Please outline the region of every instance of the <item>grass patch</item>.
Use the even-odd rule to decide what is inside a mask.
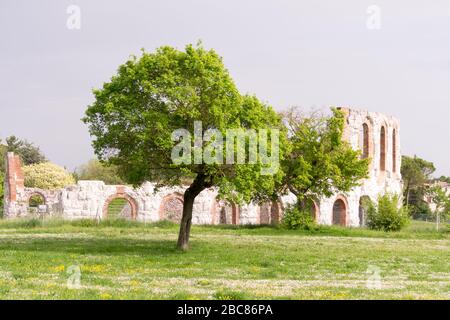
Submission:
[[[176,251],[178,225],[165,221],[147,224],[117,219],[98,222],[92,220],[64,221],[56,219],[17,220],[0,220],[0,299],[255,299],[450,299],[450,242],[448,228],[436,233],[432,223],[414,222],[404,231],[394,233],[329,226],[321,226],[312,230],[288,230],[271,226],[194,226],[191,235],[191,250],[187,253]],[[380,289],[370,289],[367,285],[371,270],[379,270],[381,283]],[[79,288],[71,288],[66,284],[77,269],[81,276]]]

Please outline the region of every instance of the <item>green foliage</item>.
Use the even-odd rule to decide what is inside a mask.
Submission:
[[[44,199],[41,195],[37,194],[35,194],[31,196],[29,200],[29,207],[37,207],[44,204]]]
[[[450,177],[445,176],[441,176],[438,180],[438,181],[445,182],[450,184]]]
[[[72,175],[63,168],[55,164],[48,162],[44,162],[42,163],[29,165],[23,167],[24,176],[25,182],[25,186],[27,187],[45,189],[55,189],[62,188],[69,185],[75,184],[75,180]]]
[[[127,200],[120,198],[116,198],[111,201],[108,206],[107,218],[110,219],[118,219],[123,218],[120,214],[125,207],[128,203]]]
[[[8,152],[13,152],[18,155],[19,155],[24,165],[28,165],[40,163],[47,161],[45,157],[39,148],[32,143],[25,140],[20,139],[15,136],[11,136],[6,138],[6,146]]]
[[[439,185],[440,184],[435,184],[427,189],[426,194],[435,205],[436,207],[435,212],[433,212],[434,217],[440,216],[441,220],[447,218],[450,212],[450,197],[447,193],[447,190]]]
[[[87,163],[78,168],[75,172],[76,180],[98,180],[102,181],[106,184],[115,185],[124,184],[124,181],[120,178],[118,174],[118,170],[117,166],[105,164],[96,159],[92,159]]]
[[[425,184],[431,179],[431,175],[435,170],[434,164],[430,162],[420,158],[416,156],[412,157],[407,156],[403,156],[401,170],[402,178],[404,182],[404,196],[405,204],[412,206],[417,206],[422,199],[425,193]]]
[[[313,217],[310,211],[304,210],[300,210],[298,206],[290,206],[285,210],[282,221],[282,224],[285,228],[293,230],[301,229],[306,230],[312,230],[316,225]]]
[[[300,202],[309,197],[321,198],[323,196],[330,196],[337,192],[345,192],[360,184],[361,179],[367,177],[369,159],[360,159],[360,152],[353,150],[349,144],[342,139],[345,119],[344,113],[337,109],[332,109],[333,115],[329,117],[314,114],[307,116],[301,114],[293,109],[284,116],[290,133],[289,144],[289,156],[282,161],[282,167],[285,175],[282,184],[282,188],[287,189],[297,196]]]
[[[260,176],[261,163],[250,165],[182,164],[176,165],[172,163],[171,152],[177,142],[172,140],[173,130],[184,128],[193,133],[194,121],[202,120],[203,129],[216,128],[224,135],[227,128],[258,129],[282,128],[281,120],[273,109],[252,96],[241,96],[221,59],[215,51],[189,45],[182,51],[167,46],[159,48],[155,53],[143,52],[139,59],[135,57],[120,66],[116,75],[99,90],[94,90],[95,101],[87,110],[84,118],[94,139],[93,144],[95,151],[100,160],[106,160],[118,166],[120,173],[129,183],[138,184],[144,181],[155,181],[165,185],[176,185],[188,177],[201,179],[201,188],[218,186],[222,196],[232,198],[236,201],[249,200],[257,194],[271,193],[276,180],[280,178],[280,172],[273,176]]]
[[[409,214],[406,206],[400,206],[399,199],[398,195],[391,195],[387,194],[379,197],[378,200],[377,205],[370,203],[368,208],[367,215],[367,225],[370,229],[388,231],[398,231],[407,225],[409,218]]]
[[[413,205],[408,205],[410,214],[414,219],[418,219],[431,218],[433,213],[432,212],[429,205],[424,201],[422,200]]]

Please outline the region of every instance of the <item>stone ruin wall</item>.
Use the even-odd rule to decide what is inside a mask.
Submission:
[[[30,216],[28,205],[30,197],[35,194],[41,195],[46,202],[41,214],[48,216],[58,216],[69,220],[86,218],[91,219],[107,219],[108,204],[115,198],[125,198],[129,204],[129,218],[144,222],[153,222],[167,219],[176,221],[180,219],[185,186],[157,189],[154,184],[147,182],[138,188],[117,185],[106,185],[100,181],[80,181],[75,185],[56,190],[44,190],[24,187],[24,180],[19,157],[9,152],[7,158],[7,171],[5,183],[4,217],[9,218]],[[395,118],[378,113],[341,108],[346,113],[346,122],[344,137],[354,149],[365,150],[367,156],[372,159],[369,170],[369,176],[360,186],[345,194],[337,194],[333,197],[321,199],[314,203],[315,209],[314,215],[319,224],[339,224],[349,226],[363,225],[364,219],[360,202],[363,197],[368,197],[373,201],[386,192],[402,194],[402,185],[400,171],[401,163],[399,122]],[[192,223],[197,224],[266,224],[279,222],[284,208],[295,201],[295,197],[291,194],[281,197],[278,202],[259,204],[252,203],[240,206],[229,204],[216,200],[217,190],[213,188],[205,190],[197,196],[194,205]],[[382,127],[385,131],[384,139],[382,144]],[[381,160],[384,156],[384,168]]]

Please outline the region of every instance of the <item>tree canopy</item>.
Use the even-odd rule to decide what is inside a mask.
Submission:
[[[349,144],[343,140],[343,136],[345,116],[343,112],[333,107],[332,116],[328,117],[315,113],[308,115],[303,114],[296,109],[291,109],[284,117],[290,133],[289,142],[289,154],[282,162],[283,175],[282,186],[297,196],[300,205],[304,206],[307,199],[318,199],[324,196],[328,197],[337,192],[346,192],[360,184],[362,179],[367,177],[369,159],[361,159],[361,153],[357,150],[353,150]]]
[[[40,163],[46,161],[46,158],[39,148],[32,143],[26,140],[20,139],[15,136],[11,136],[6,138],[6,152],[13,152],[18,155],[19,155],[24,165],[28,165]]]
[[[114,185],[125,184],[118,174],[118,170],[117,166],[113,165],[107,165],[103,163],[96,159],[93,159],[76,169],[74,174],[77,180],[99,180],[105,182],[105,184],[109,184]]]
[[[411,206],[412,214],[419,213],[416,211],[423,211],[422,206],[423,208],[423,200],[425,193],[426,184],[432,179],[432,175],[435,171],[435,167],[433,163],[416,156],[412,157],[407,156],[403,156],[402,161],[401,172],[404,183],[404,200],[405,204]]]
[[[261,175],[263,167],[270,167],[274,163],[264,163],[260,157],[255,163],[232,164],[208,163],[200,160],[174,164],[172,160],[172,151],[177,141],[174,137],[175,130],[184,129],[193,134],[196,121],[201,121],[200,138],[205,138],[209,129],[217,129],[224,138],[228,129],[278,129],[281,133],[280,141],[284,141],[282,120],[273,109],[253,96],[240,94],[221,59],[214,50],[206,50],[200,46],[186,45],[184,52],[168,46],[159,48],[153,53],[143,52],[140,58],[134,57],[119,67],[118,72],[110,81],[104,84],[102,89],[94,90],[95,102],[88,107],[83,121],[89,125],[90,134],[94,137],[93,146],[98,157],[118,166],[121,175],[130,183],[137,184],[147,180],[166,185],[176,185],[188,177],[192,179],[192,184],[185,190],[183,212],[178,243],[179,248],[187,250],[192,216],[192,207],[196,196],[204,189],[214,186],[218,187],[221,197],[238,202],[250,200],[255,197],[264,197],[272,194],[276,184],[282,177],[281,170],[277,170],[273,175]],[[207,150],[217,138],[195,140],[192,150],[195,159],[202,158],[202,150]],[[245,138],[245,151],[250,138]],[[220,149],[215,149],[214,155],[218,155]]]

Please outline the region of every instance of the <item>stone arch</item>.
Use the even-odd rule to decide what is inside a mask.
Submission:
[[[125,193],[118,192],[111,195],[105,200],[102,211],[102,215],[105,220],[108,216],[108,209],[111,202],[116,199],[123,199],[127,201],[130,207],[129,219],[134,220],[137,218],[138,210],[138,206],[137,202],[134,198],[129,195]]]
[[[226,201],[220,200],[216,200],[215,205],[213,219],[213,224],[231,224],[236,225],[240,224],[240,208],[234,203]]]
[[[265,203],[261,203],[258,207],[258,223],[261,224],[265,224],[267,225],[271,223],[271,206],[272,206],[271,202],[263,202]]]
[[[320,214],[320,210],[319,201],[315,198],[311,198],[308,200],[310,205],[311,214],[315,221],[318,221]]]
[[[369,196],[365,195],[364,195],[360,197],[359,204],[359,211],[358,215],[359,219],[359,226],[363,227],[364,226],[366,225],[367,207],[370,202],[371,202],[371,198]]]
[[[272,201],[271,212],[271,222],[272,224],[276,224],[280,223],[282,215],[283,209],[283,207],[281,199],[276,200],[278,201]]]
[[[348,208],[348,204],[347,199],[343,196],[338,196],[335,200],[332,211],[332,224],[335,225],[340,225],[345,226],[347,222]]]
[[[48,200],[45,194],[42,192],[35,190],[32,191],[25,195],[26,205],[26,211],[29,213],[38,213],[43,214],[48,212]],[[34,205],[30,202],[37,200],[33,197],[38,197],[42,201],[37,201],[36,205]]]
[[[258,207],[258,221],[256,221],[260,224],[275,224],[279,223],[281,217],[282,207],[281,203],[282,202],[273,200],[274,201],[267,201],[263,203],[261,203]]]
[[[182,216],[184,200],[183,196],[179,193],[173,193],[165,196],[161,202],[159,209],[159,215],[161,220],[169,220],[180,224]]]
[[[39,191],[31,191],[26,198],[26,202],[29,208],[30,206],[30,201],[33,196],[38,196],[43,199],[43,204],[46,205],[48,201],[44,193]]]
[[[387,141],[386,126],[384,125],[382,125],[380,131],[380,171],[386,171],[386,162],[387,146],[386,139]]]

